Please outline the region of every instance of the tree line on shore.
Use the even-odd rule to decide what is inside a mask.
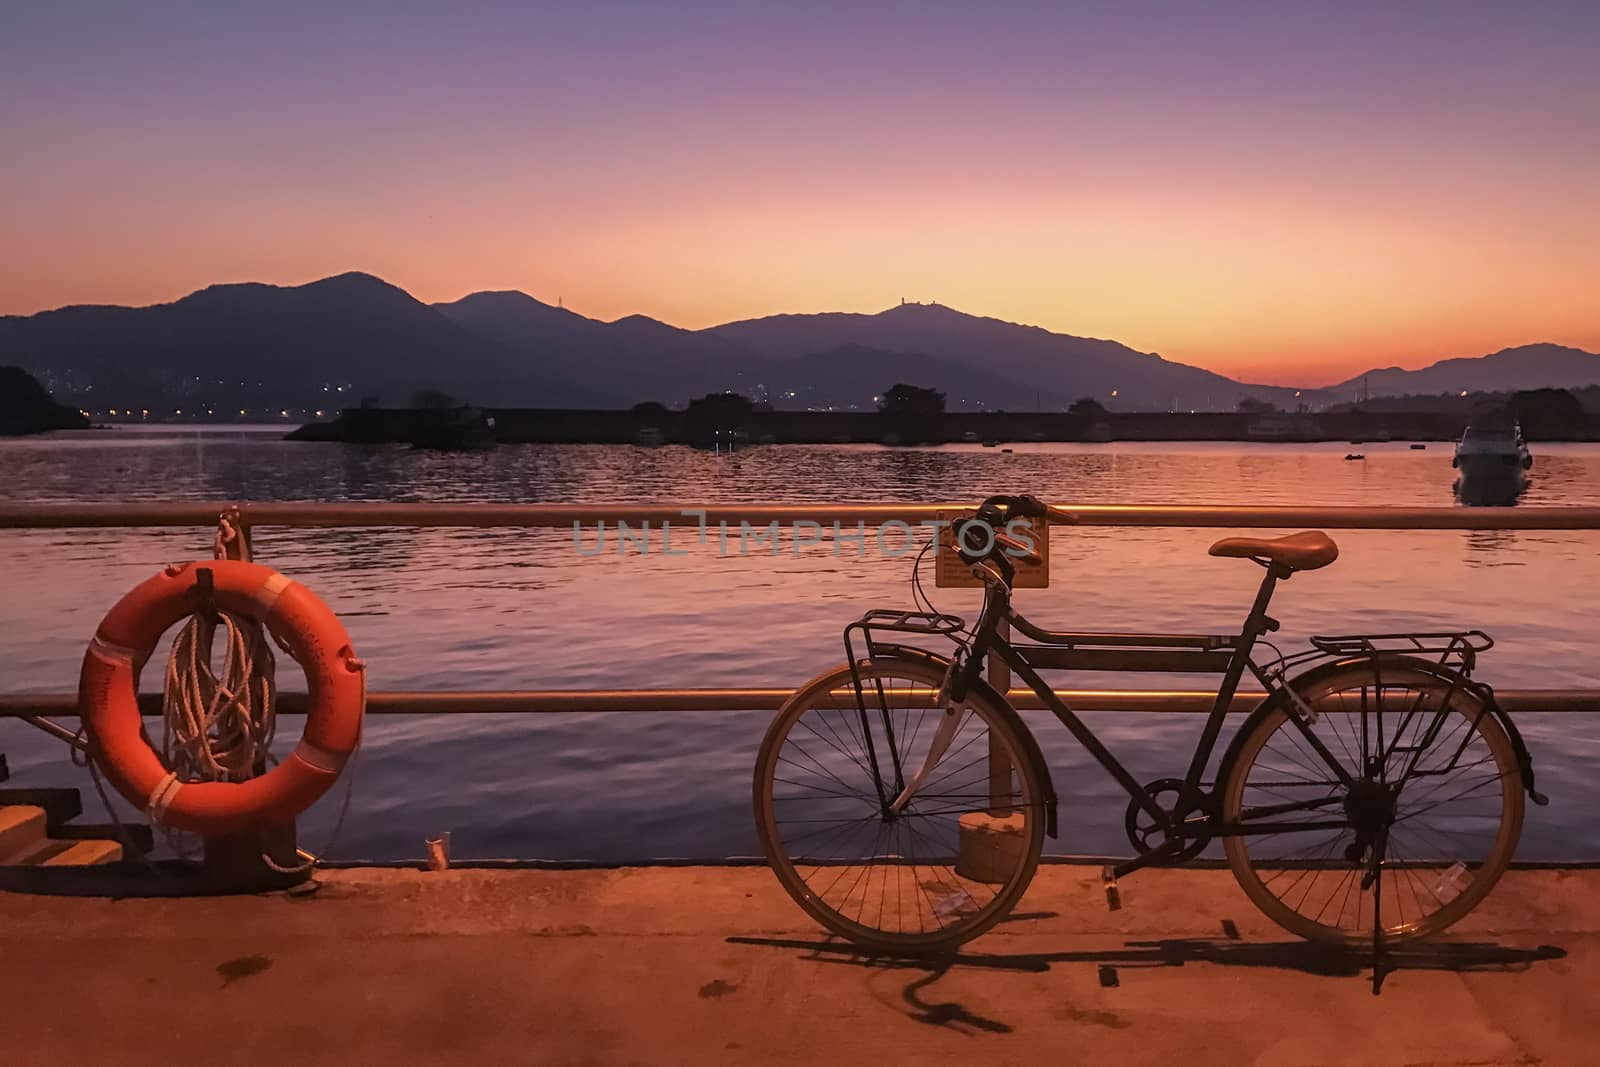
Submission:
[[[1081,397],[1062,412],[948,413],[944,392],[900,381],[873,398],[874,408],[863,411],[776,411],[769,405],[734,392],[707,393],[677,410],[655,401],[636,404],[625,412],[527,411],[522,414],[565,424],[567,428],[549,439],[573,439],[571,426],[593,425],[597,441],[615,439],[618,430],[689,444],[711,445],[727,440],[867,440],[910,445],[965,440],[1109,440],[1115,438],[1234,439],[1255,437],[1252,428],[1287,422],[1291,439],[1336,439],[1345,434],[1384,432],[1399,438],[1438,439],[1456,436],[1474,411],[1490,408],[1514,412],[1532,439],[1585,439],[1600,435],[1600,424],[1571,391],[1548,388],[1464,398],[1421,398],[1407,410],[1391,403],[1345,404],[1313,414],[1303,405],[1291,413],[1254,398],[1241,401],[1233,414],[1112,412],[1094,397]],[[413,408],[438,410],[458,403],[443,392],[428,390],[413,396]],[[543,439],[536,430],[529,436],[507,435],[506,439]]]

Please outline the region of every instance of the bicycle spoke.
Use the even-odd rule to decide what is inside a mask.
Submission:
[[[792,714],[770,757],[766,791],[772,840],[805,890],[804,901],[839,931],[855,938],[864,931],[876,938],[943,941],[990,923],[1011,905],[1024,882],[1022,869],[994,884],[973,880],[962,864],[962,818],[988,810],[993,802],[987,770],[991,747],[999,741],[992,722],[975,703],[962,708],[954,724],[945,721],[931,678],[906,677],[865,667],[859,682],[869,712],[867,725],[877,743],[877,776],[856,700],[856,686],[849,677]],[[1013,778],[1009,799],[1014,820],[1030,835],[1037,835],[1043,804]],[[879,797],[877,782],[892,788],[896,760],[910,783],[918,772],[925,774],[903,811],[890,812]],[[937,736],[941,750],[929,757]]]
[[[1326,689],[1301,694],[1323,710],[1310,725],[1283,712],[1261,721],[1231,777],[1223,816],[1248,821],[1253,833],[1227,840],[1230,862],[1243,885],[1273,918],[1305,936],[1336,940],[1370,939],[1374,904],[1381,898],[1380,924],[1392,938],[1431,932],[1451,923],[1484,894],[1505,865],[1522,808],[1507,812],[1507,777],[1518,770],[1504,734],[1469,689],[1404,667],[1390,666],[1379,682],[1357,666],[1345,672],[1354,685],[1330,681]],[[1271,820],[1280,812],[1318,809],[1349,819],[1348,828],[1331,834],[1292,829],[1274,832]],[[1320,737],[1322,747],[1351,760],[1352,781],[1334,781],[1304,732]],[[1516,820],[1509,837],[1504,828],[1512,816]],[[1375,869],[1374,850],[1383,852]]]

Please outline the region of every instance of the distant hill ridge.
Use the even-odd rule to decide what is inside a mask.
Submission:
[[[0,316],[0,363],[21,366],[76,406],[174,408],[198,402],[250,407],[346,407],[369,395],[395,406],[423,387],[498,406],[626,406],[650,399],[676,404],[706,392],[733,389],[784,407],[871,408],[875,394],[900,380],[941,389],[953,410],[1061,408],[1082,395],[1127,410],[1231,410],[1247,396],[1287,407],[1348,402],[1364,384],[1372,396],[1600,385],[1600,355],[1552,344],[1527,345],[1472,359],[1448,359],[1415,371],[1383,367],[1325,389],[1295,390],[1247,383],[1105,339],[1079,337],[962,312],[939,304],[902,304],[878,313],[781,314],[691,331],[636,313],[606,323],[512,290],[486,291],[431,306],[371,274],[351,272],[292,287],[250,282],[210,286],[173,302],[138,308],[81,304],[27,316]]]
[[[1600,356],[1576,348],[1545,342],[1507,348],[1484,356],[1445,359],[1415,370],[1392,367],[1375,369],[1318,392],[1348,398],[1365,387],[1373,396],[1414,395],[1437,395],[1466,389],[1473,392],[1511,392],[1521,389],[1543,387],[1580,388],[1600,383]]]

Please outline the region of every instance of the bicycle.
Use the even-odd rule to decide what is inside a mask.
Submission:
[[[1528,749],[1490,687],[1472,678],[1478,655],[1494,645],[1482,631],[1321,636],[1287,656],[1265,639],[1279,624],[1266,613],[1278,582],[1332,564],[1339,548],[1320,531],[1272,539],[1228,537],[1211,546],[1210,555],[1251,559],[1266,572],[1239,632],[1225,635],[1056,632],[1029,623],[1011,604],[1014,562],[1039,560],[1015,520],[1048,521],[1049,509],[1032,497],[995,496],[957,528],[956,550],[986,588],[977,624],[933,610],[913,566],[914,611],[871,610],[845,628],[846,662],[801,687],[778,711],[762,743],[754,775],[754,809],[765,854],[786,891],[823,927],[863,946],[902,954],[947,950],[994,927],[1022,897],[1040,861],[1045,836],[1057,836],[1057,796],[1038,743],[1009,699],[981,676],[990,655],[1009,667],[1130,797],[1123,823],[1135,856],[1101,871],[1110,906],[1120,907],[1116,880],[1144,867],[1184,865],[1221,838],[1228,866],[1248,898],[1281,927],[1311,941],[1381,946],[1437,933],[1472,911],[1506,870],[1521,832],[1525,795],[1541,806]],[[1140,783],[1041,677],[1040,670],[1220,673],[1219,691],[1183,776]],[[1265,690],[1206,779],[1206,772],[1246,670]],[[905,642],[916,637],[951,640],[950,655]]]

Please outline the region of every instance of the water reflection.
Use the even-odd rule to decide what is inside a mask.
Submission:
[[[219,434],[102,432],[0,443],[0,500],[277,499],[541,502],[956,501],[1016,488],[1075,503],[1450,505],[1454,476],[1447,453],[1372,442],[1362,463],[1344,463],[1345,445],[1016,444],[1011,455],[973,445],[928,449],[754,446],[729,456],[675,447],[506,446],[485,454],[430,453],[401,446],[308,445],[232,430]],[[462,689],[796,685],[841,658],[840,629],[864,608],[909,603],[909,562],[845,542],[740,555],[674,536],[674,556],[634,551],[579,555],[567,530],[386,529],[257,530],[257,554],[314,589],[343,617],[377,688]],[[451,717],[372,721],[342,848],[347,856],[416,856],[424,830],[453,829],[460,854],[610,859],[751,854],[747,778],[764,716]],[[1594,626],[1578,590],[1600,580],[1600,538],[1583,532],[1335,531],[1343,553],[1335,566],[1287,582],[1274,604],[1285,648],[1311,633],[1483,627],[1499,642],[1480,667],[1484,680],[1507,687],[1600,686],[1592,654]],[[1058,527],[1052,531],[1052,588],[1019,593],[1019,606],[1047,626],[1221,633],[1237,625],[1255,586],[1254,568],[1205,555],[1220,531]],[[112,600],[164,563],[209,552],[209,530],[0,532],[8,604],[0,628],[7,690],[72,690],[85,641]],[[1525,726],[1554,805],[1529,812],[1528,855],[1600,854],[1591,769],[1600,741],[1583,717],[1554,717]],[[1075,798],[1064,851],[1121,849],[1120,807],[1064,731],[1041,722],[1041,743]],[[1542,446],[1527,504],[1600,504],[1600,445]],[[1148,777],[1171,772],[1174,752],[1193,742],[1195,722],[1159,715],[1096,721]],[[0,723],[0,739],[19,785],[83,784],[58,747],[15,723]],[[972,614],[976,593],[929,588],[941,609]],[[316,810],[305,831],[314,844],[338,808],[337,798]],[[1184,685],[1187,678],[1122,678],[1116,684]]]
[[[1501,566],[1522,566],[1526,562],[1516,555],[1519,531],[1509,530],[1471,530],[1464,533],[1465,550],[1464,563],[1470,567]]]
[[[1517,475],[1491,479],[1461,477],[1454,483],[1454,492],[1459,503],[1466,506],[1514,506],[1531,486],[1531,479],[1524,478],[1518,471]]]

